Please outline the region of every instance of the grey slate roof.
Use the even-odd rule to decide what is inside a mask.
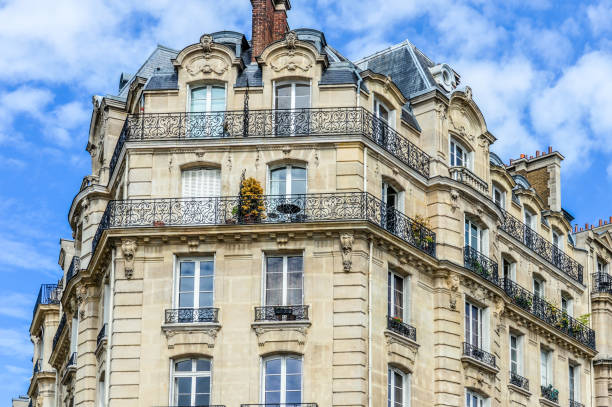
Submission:
[[[421,130],[420,126],[408,102],[402,109],[401,116],[402,120],[403,120],[411,126],[420,132]]]
[[[178,76],[176,72],[172,72],[168,73],[156,73],[150,78],[145,86],[144,90],[178,90]]]
[[[168,73],[174,71],[174,67],[170,61],[178,55],[178,51],[159,45],[156,48],[136,73],[123,87],[119,92],[118,97],[124,99],[126,98],[131,84],[136,77],[139,77],[148,79],[158,72],[164,72]]]
[[[247,78],[248,80],[248,87],[258,87],[263,86],[262,76],[262,72],[260,67],[256,64],[249,64],[240,74],[237,78],[236,82],[235,87],[247,87]]]

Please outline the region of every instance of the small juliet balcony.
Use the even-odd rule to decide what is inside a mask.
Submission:
[[[309,321],[308,312],[309,308],[308,305],[275,305],[273,306],[269,306],[255,307],[255,322],[281,322],[304,321]]]
[[[201,308],[189,308],[169,309],[165,310],[165,324],[182,324],[205,323],[218,323],[218,308],[206,307]]]
[[[558,398],[559,394],[558,390],[551,385],[547,385],[549,386],[541,386],[541,397],[544,399],[549,401],[553,403],[558,403]]]
[[[497,262],[494,261],[470,246],[464,246],[464,266],[468,269],[477,274],[496,285],[499,285],[498,266]]]
[[[612,276],[607,273],[601,272],[593,273],[592,276],[593,285],[592,289],[592,293],[601,293],[612,294]]]
[[[61,319],[53,339],[52,346],[52,350],[55,350],[56,347],[60,337],[63,331],[67,321],[66,315],[64,312]]]
[[[400,318],[387,316],[387,329],[404,337],[416,342],[416,328],[403,322]]]
[[[529,380],[526,378],[514,372],[510,371],[509,374],[509,384],[514,386],[527,392],[529,392]]]
[[[72,259],[71,263],[68,270],[66,274],[66,280],[64,286],[65,289],[67,285],[74,277],[76,277],[80,271],[80,258],[76,256],[75,255]]]
[[[568,406],[571,407],[585,407],[584,404],[581,403],[577,401],[570,399],[569,402]]]
[[[482,364],[486,365],[490,368],[497,369],[496,362],[496,356],[474,345],[464,342],[463,345],[463,356],[470,358],[477,361]]]
[[[337,108],[320,108],[285,110],[278,109],[205,112],[148,113],[128,116],[126,120],[109,165],[111,177],[117,165],[126,142],[175,141],[191,142],[204,139],[300,137],[309,136],[336,138],[346,136],[362,136],[374,142],[393,156],[426,178],[430,175],[430,157],[419,148],[383,121],[362,107]]]
[[[75,372],[76,372],[77,362],[77,353],[73,352],[70,356],[65,366],[64,371],[62,377],[62,384],[67,384],[71,377],[73,377]]]
[[[487,182],[482,179],[466,167],[460,166],[456,166],[454,167],[450,167],[449,170],[451,178],[471,187],[479,192],[483,194],[488,195],[489,188]]]
[[[570,278],[583,285],[583,266],[567,255],[561,249],[554,245],[528,226],[506,211],[501,209],[504,215],[502,222],[501,229],[507,233],[512,237],[543,258],[552,265],[559,269]]]
[[[61,298],[62,290],[57,284],[43,284],[40,288],[33,312],[33,316],[35,315],[38,308],[42,305],[59,304]]]
[[[97,338],[97,342],[96,340],[97,346],[98,348],[106,342],[107,336],[107,325],[106,323],[102,325],[102,326],[98,333]]]

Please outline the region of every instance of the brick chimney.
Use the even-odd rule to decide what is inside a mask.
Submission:
[[[255,62],[257,58],[270,43],[283,39],[285,34],[290,30],[287,21],[287,12],[291,7],[290,0],[251,0],[252,6],[252,61]]]

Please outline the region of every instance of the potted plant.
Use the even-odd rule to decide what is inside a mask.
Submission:
[[[263,189],[260,182],[251,177],[244,179],[241,183],[240,196],[239,215],[240,219],[247,223],[254,223],[263,219],[265,219],[265,208],[263,196]]]
[[[434,241],[434,237],[428,234],[422,235],[422,229],[425,228],[428,230],[432,229],[428,219],[422,216],[417,214],[411,223],[411,232],[415,242],[419,246],[432,244]]]
[[[153,222],[153,226],[158,227],[160,227],[165,226],[165,222],[164,222],[160,220],[156,220]]]
[[[392,317],[393,322],[402,323],[402,318],[395,316]]]

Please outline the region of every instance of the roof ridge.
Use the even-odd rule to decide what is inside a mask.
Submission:
[[[406,45],[411,45],[409,46],[414,47],[414,45],[407,39],[400,43],[390,46],[382,50],[380,50],[368,56],[362,58],[356,61],[355,62],[356,66],[369,60],[393,51],[402,47]]]

